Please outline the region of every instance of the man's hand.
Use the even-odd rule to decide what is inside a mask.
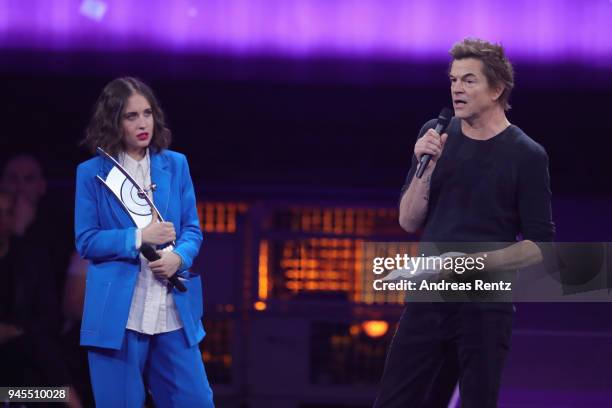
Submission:
[[[154,209],[151,223],[142,230],[142,242],[147,244],[156,245],[163,245],[176,239],[176,234],[174,226],[171,222],[159,222],[159,217],[156,211]]]
[[[22,328],[11,324],[0,323],[0,345],[1,345],[11,340],[20,336],[24,333]]]
[[[160,279],[167,279],[174,275],[180,266],[182,261],[179,255],[173,252],[163,251],[157,251],[161,258],[161,259],[154,261],[149,263],[149,266],[155,276]]]
[[[466,276],[470,276],[475,271],[473,270],[463,269],[462,272],[457,272],[456,267],[452,269],[441,269],[438,273],[436,277],[435,281],[439,282],[444,280],[447,281],[455,281],[462,278]],[[461,265],[465,265],[465,259],[473,257],[473,255],[468,255],[463,253],[455,252],[447,252],[440,255],[443,263],[449,259],[453,259],[453,265],[460,263]],[[462,262],[458,262],[459,259],[462,259]]]
[[[449,135],[445,133],[441,136],[433,129],[429,129],[422,137],[418,139],[415,145],[414,152],[418,162],[424,154],[428,154],[432,156],[430,162],[435,164],[443,152],[444,146]]]

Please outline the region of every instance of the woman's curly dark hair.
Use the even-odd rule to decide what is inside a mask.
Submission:
[[[95,155],[97,147],[101,147],[108,153],[115,156],[124,149],[123,140],[123,132],[121,124],[123,110],[128,98],[135,93],[142,95],[149,103],[153,112],[154,128],[151,142],[149,146],[154,152],[158,152],[169,147],[171,140],[171,132],[166,126],[164,114],[150,87],[138,79],[131,77],[122,77],[114,80],[107,84],[98,98],[94,107],[92,116],[85,132],[85,136],[80,144],[85,146]]]

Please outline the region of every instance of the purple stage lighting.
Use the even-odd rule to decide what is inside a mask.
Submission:
[[[106,13],[107,8],[107,4],[103,1],[91,0],[83,0],[81,4],[80,9],[81,14],[92,19],[96,21],[101,21]]]
[[[612,66],[612,2],[608,0],[524,0],[502,1],[478,0],[440,0],[418,1],[388,0],[178,0],[174,1],[152,0],[5,0],[0,2],[0,48],[67,50],[153,50],[157,51],[233,55],[268,55],[294,58],[325,57],[360,57],[405,60],[445,59],[451,44],[467,36],[479,37],[504,44],[513,59],[550,62],[574,62],[596,65]]]

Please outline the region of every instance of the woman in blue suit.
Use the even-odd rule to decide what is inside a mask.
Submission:
[[[93,152],[100,146],[121,164],[152,199],[164,222],[159,222],[154,211],[152,223],[143,228],[138,229],[118,200],[96,177],[105,178],[114,165],[108,158],[97,156],[78,165],[75,207],[75,229],[77,250],[81,256],[89,261],[80,344],[88,347],[91,380],[97,407],[142,407],[145,397],[145,388],[149,389],[157,407],[213,407],[212,394],[204,368],[198,345],[205,335],[201,321],[203,308],[200,277],[188,273],[202,241],[193,186],[185,156],[167,149],[171,140],[170,130],[166,128],[163,113],[151,89],[136,78],[119,78],[109,83],[98,98],[83,143]],[[140,255],[140,245],[162,246],[176,240],[173,251],[157,251],[162,258],[150,263]],[[184,293],[168,287],[167,279],[177,272],[188,290]]]

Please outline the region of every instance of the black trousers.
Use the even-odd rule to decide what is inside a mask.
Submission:
[[[513,317],[513,309],[511,303],[409,303],[405,308],[388,353],[378,396],[374,408],[400,407],[405,408],[446,408],[458,380],[463,408],[483,408],[496,407],[497,403],[503,367],[510,343]]]

